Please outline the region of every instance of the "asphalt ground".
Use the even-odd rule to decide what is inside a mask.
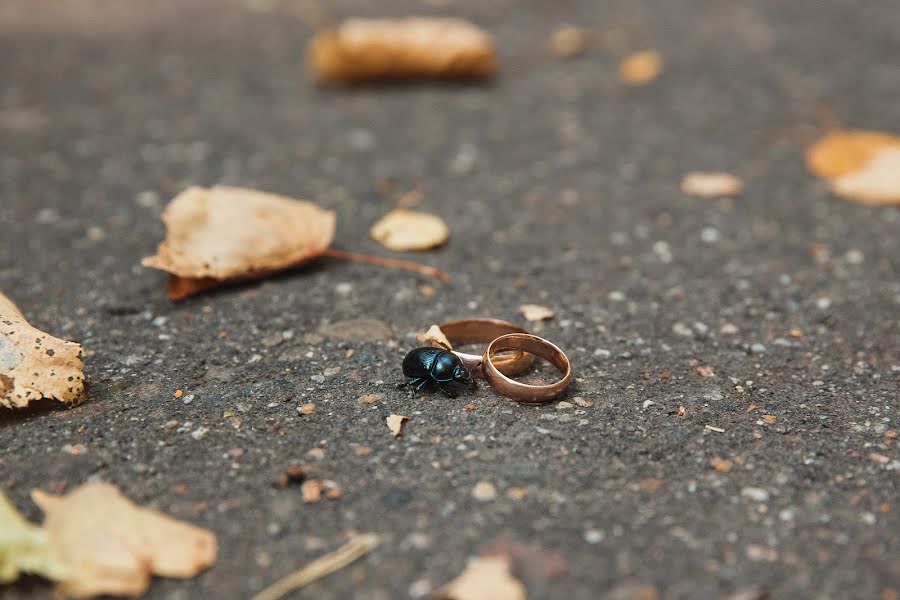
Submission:
[[[829,124],[896,132],[900,117],[900,31],[896,2],[816,0],[723,3],[710,0],[515,2],[328,2],[331,17],[451,14],[471,19],[496,35],[502,74],[492,85],[423,84],[337,89],[316,87],[301,66],[309,19],[291,3],[198,0],[123,3],[100,0],[53,3],[2,0],[0,15],[0,286],[41,329],[85,345],[88,401],[68,411],[50,403],[0,414],[0,485],[29,519],[41,519],[28,494],[33,487],[61,491],[98,477],[115,483],[132,499],[215,531],[222,547],[215,567],[189,581],[156,580],[147,599],[243,598],[360,532],[377,532],[383,543],[364,560],[295,594],[295,598],[392,600],[419,596],[459,574],[469,558],[504,543],[531,598],[896,598],[900,590],[897,418],[900,365],[900,212],[837,199],[803,167],[803,145]],[[236,184],[314,200],[338,213],[336,248],[394,256],[367,237],[367,229],[409,187],[422,185],[421,209],[443,216],[453,233],[446,248],[412,257],[450,273],[448,285],[403,272],[334,260],[173,304],[164,295],[164,275],[138,266],[164,235],[159,215],[167,200],[189,184]],[[485,387],[455,401],[438,394],[411,398],[394,388],[414,333],[445,320],[487,315],[524,323],[517,306],[525,302],[549,306],[557,316],[536,329],[568,352],[577,375],[563,406],[516,406]],[[731,201],[682,196],[678,180],[689,170],[726,170],[745,178],[746,192]],[[342,487],[342,499],[304,505],[297,488],[271,485],[289,464],[305,464]],[[659,50],[667,66],[658,80],[640,89],[622,86],[615,67],[623,55],[647,48]],[[558,61],[546,51],[546,38],[562,22],[595,28],[597,44],[578,60]],[[50,584],[32,577],[0,590],[2,600],[53,597]],[[410,416],[402,437],[393,439],[384,423],[390,412]],[[476,500],[471,489],[483,480],[495,486],[494,500]],[[356,401],[363,394],[382,394],[369,406]]]

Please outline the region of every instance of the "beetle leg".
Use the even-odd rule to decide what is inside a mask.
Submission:
[[[424,378],[420,378],[420,381],[414,390],[414,394],[418,393],[428,383],[428,379],[423,377]]]
[[[414,378],[404,382],[397,384],[397,389],[401,389],[412,385],[416,385],[421,382],[423,378],[419,377],[420,378]]]

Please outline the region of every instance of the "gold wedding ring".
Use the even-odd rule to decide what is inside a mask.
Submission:
[[[563,393],[570,383],[572,375],[570,361],[563,351],[547,340],[527,333],[512,333],[499,336],[493,340],[484,351],[481,364],[484,377],[496,392],[515,401],[527,403],[536,403],[549,401]],[[492,357],[499,351],[517,350],[531,357],[535,355],[545,359],[555,366],[562,374],[562,378],[554,383],[547,385],[531,385],[515,381],[502,372]]]
[[[516,333],[529,334],[527,330],[513,323],[497,319],[487,318],[473,318],[447,322],[438,326],[453,346],[478,343],[488,344],[497,338],[507,334]],[[511,376],[520,374],[528,370],[534,362],[534,356],[519,350],[511,353],[492,354],[494,367],[501,373]],[[484,377],[482,367],[483,356],[461,352],[453,351],[476,377]]]

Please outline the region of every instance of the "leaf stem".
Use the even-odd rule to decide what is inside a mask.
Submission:
[[[376,256],[329,248],[322,255],[347,261],[371,264],[389,268],[394,268],[406,270],[421,274],[427,276],[434,277],[444,282],[448,282],[450,278],[447,274],[437,268],[410,261]]]

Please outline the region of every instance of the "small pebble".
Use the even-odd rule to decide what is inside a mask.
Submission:
[[[495,499],[497,494],[495,486],[491,483],[487,481],[478,481],[473,488],[471,493],[474,498],[479,501],[484,502],[490,501]]]
[[[605,539],[605,534],[603,531],[595,529],[591,529],[584,532],[583,537],[585,541],[590,544],[597,544],[601,542]]]
[[[864,254],[861,250],[855,249],[850,249],[845,255],[845,259],[848,264],[857,265],[862,264],[865,258]]]
[[[741,490],[741,496],[746,497],[757,502],[764,503],[768,501],[770,496],[769,492],[763,488],[755,487],[746,487]]]
[[[676,322],[672,327],[672,331],[677,335],[685,337],[689,337],[693,336],[693,332],[691,328],[681,322]]]
[[[758,354],[765,353],[767,350],[765,346],[763,344],[759,343],[755,343],[751,345],[751,352]]]
[[[707,227],[702,230],[701,235],[701,239],[704,243],[709,244],[714,244],[718,242],[722,239],[722,234],[715,228],[711,227]]]

